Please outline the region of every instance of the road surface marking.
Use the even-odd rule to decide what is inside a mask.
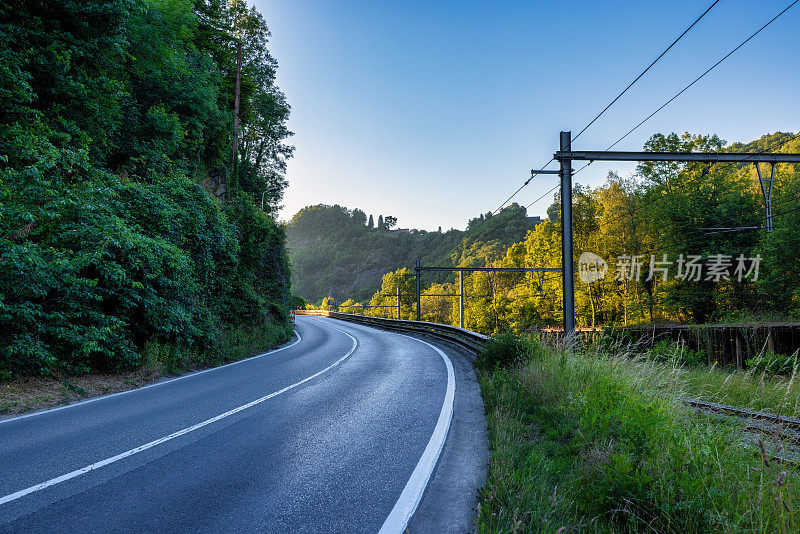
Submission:
[[[448,381],[445,397],[435,429],[419,461],[396,503],[380,529],[379,534],[401,533],[405,532],[408,524],[419,504],[437,463],[447,437],[452,417],[455,391],[455,382],[453,366],[451,361],[443,351],[428,342],[409,336],[398,334],[413,339],[430,347],[440,354],[447,368]]]
[[[302,380],[243,405],[206,420],[135,448],[49,480],[4,496],[0,498],[0,506],[25,496],[79,476],[136,454],[192,432],[254,406],[303,384],[325,373],[338,365],[353,354],[358,344],[356,338],[345,332],[340,331],[352,339],[353,344],[350,350],[342,357],[329,366]]]
[[[289,345],[247,358],[239,360],[223,365],[191,373],[170,379],[154,383],[134,389],[96,397],[58,407],[38,411],[5,419],[0,419],[0,424],[45,414],[90,403],[155,387],[192,377],[227,367],[258,359],[290,348],[302,341],[299,333],[294,332],[298,339]]]

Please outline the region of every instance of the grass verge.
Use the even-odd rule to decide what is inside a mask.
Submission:
[[[267,324],[262,327],[240,327],[226,332],[218,349],[213,351],[197,351],[154,342],[146,344],[142,356],[143,363],[136,369],[115,374],[93,373],[72,377],[23,377],[0,383],[0,416],[12,416],[66,404],[87,398],[134,389],[165,378],[220,365],[245,358],[268,350],[288,341],[294,331],[289,324]]]
[[[735,430],[683,409],[676,399],[690,389],[691,379],[668,365],[630,361],[627,356],[611,357],[578,352],[564,346],[545,346],[527,339],[523,348],[508,345],[508,350],[524,353],[519,357],[479,358],[479,374],[486,411],[492,452],[487,481],[481,492],[477,524],[479,532],[797,532],[800,527],[800,488],[797,470],[759,456],[743,445]],[[503,346],[491,348],[496,355]]]
[[[661,393],[677,398],[683,397],[727,404],[754,410],[780,414],[800,418],[800,380],[797,380],[798,360],[796,356],[780,356],[769,355],[748,362],[750,366],[749,370],[709,367],[702,365],[686,365],[686,356],[681,346],[673,344],[655,354],[653,350],[642,349],[635,345],[606,347],[593,345],[590,350],[595,356],[599,353],[619,359],[620,366],[628,366],[631,377],[657,375],[662,378],[656,383],[650,383],[654,387],[662,387]],[[761,365],[762,362],[779,362],[784,374],[776,374],[769,365]]]

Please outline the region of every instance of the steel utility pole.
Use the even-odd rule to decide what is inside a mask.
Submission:
[[[435,295],[425,295],[431,297],[437,296],[446,297],[459,296],[459,323],[462,328],[464,327],[465,317],[464,309],[465,303],[464,280],[464,272],[512,272],[519,273],[536,272],[540,273],[547,272],[560,272],[563,270],[559,268],[531,267],[533,268],[519,267],[513,267],[509,268],[499,267],[427,267],[421,266],[418,259],[415,269],[417,273],[417,301],[419,310],[420,294],[420,276],[422,271],[437,272],[459,272],[459,293],[455,294]],[[549,173],[554,173],[554,170]],[[417,317],[420,317],[418,313]]]
[[[420,261],[419,258],[416,262],[415,270],[416,278],[416,307],[417,305],[416,314],[416,320],[421,322],[421,280]]]
[[[401,316],[401,299],[400,286],[398,281],[397,291],[396,289],[397,309],[397,319],[400,320]]]
[[[575,330],[574,282],[573,245],[572,208],[572,161],[569,157],[560,158],[561,202],[562,248],[563,287],[563,319],[565,336]],[[571,131],[561,131],[560,136],[560,153],[571,152]]]
[[[464,286],[463,282],[464,272],[462,268],[459,272],[459,282],[460,310],[459,314],[460,322],[460,327],[464,329]]]

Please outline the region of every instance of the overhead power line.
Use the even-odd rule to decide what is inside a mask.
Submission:
[[[719,0],[716,0],[698,17],[655,59],[621,92],[599,113],[576,135],[572,139],[573,143],[579,137],[611,107],[645,74],[679,41],[719,2]]]
[[[608,152],[623,140],[653,117],[717,67],[765,29],[800,1],[800,0],[795,0],[775,16],[763,25],[738,45],[692,81],[632,128],[603,151]],[[594,161],[590,161],[573,174],[573,177],[590,165]]]
[[[502,210],[505,205],[512,199],[525,187],[529,184],[532,179],[540,173],[532,170],[531,176],[513,193],[492,213],[496,213]],[[539,170],[542,170],[555,160],[555,158],[551,158],[550,160],[539,168]]]
[[[526,209],[530,208],[533,205],[537,203],[543,199],[548,195],[561,186],[558,184],[552,188],[539,197],[535,200],[526,206]]]
[[[716,0],[702,13],[658,56],[606,106],[572,139],[575,140],[593,124],[610,108],[662,58],[671,49],[721,0]],[[498,212],[525,187],[529,184],[532,179],[540,173],[533,171],[531,176],[496,209],[494,213]],[[555,160],[552,157],[548,162],[538,168],[543,170]]]

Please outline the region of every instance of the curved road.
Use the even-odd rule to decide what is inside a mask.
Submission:
[[[462,401],[456,399],[458,362],[455,375],[448,351],[422,340],[329,319],[298,317],[297,336],[284,347],[257,357],[130,391],[0,422],[0,532],[186,531],[290,532],[400,532],[405,529],[433,475],[441,480],[430,488],[451,486],[444,459],[434,471],[442,450],[454,449],[454,428]],[[438,515],[428,512],[411,522],[412,530],[424,531],[436,528],[425,518]],[[429,489],[421,509],[432,508],[447,490]],[[460,478],[456,491],[474,492],[476,481]]]

